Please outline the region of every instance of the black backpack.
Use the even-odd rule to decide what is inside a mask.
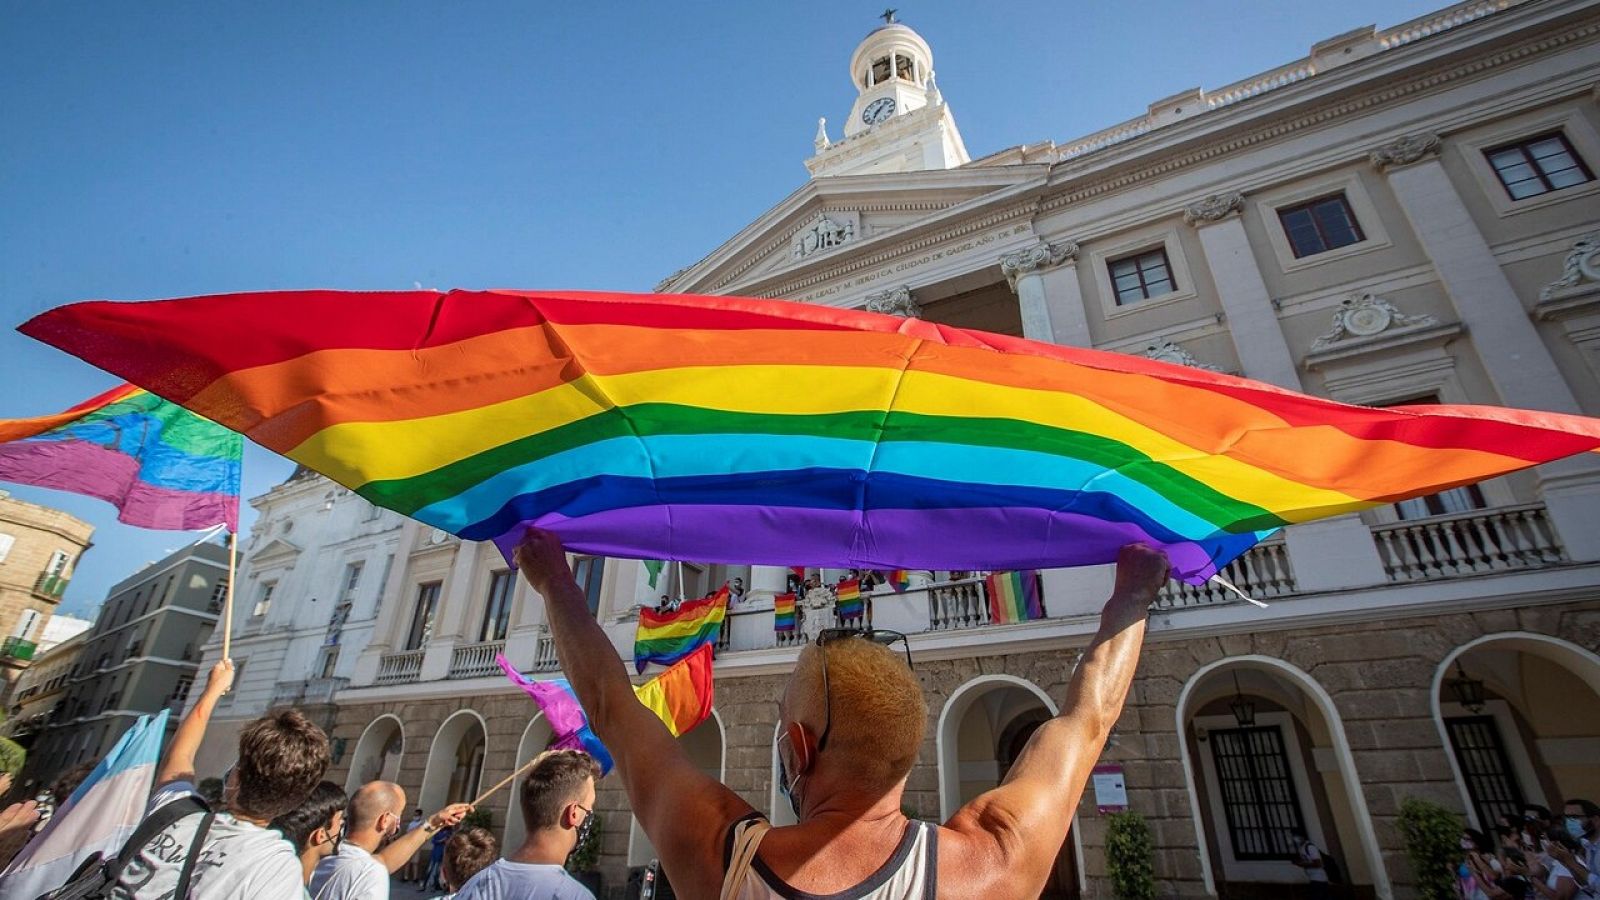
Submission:
[[[206,803],[197,796],[191,795],[165,804],[141,822],[115,858],[107,860],[99,851],[86,858],[64,885],[40,896],[37,900],[102,900],[108,898],[125,868],[141,850],[167,828],[184,818],[198,812],[204,814],[188,850],[180,874],[174,898],[187,898],[192,871],[215,816]]]

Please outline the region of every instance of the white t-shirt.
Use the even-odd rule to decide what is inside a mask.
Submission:
[[[189,900],[235,900],[245,898],[305,898],[302,867],[292,845],[277,831],[238,820],[226,812],[217,812],[191,875]],[[177,889],[179,876],[203,814],[198,812],[178,820],[145,846],[129,864],[110,895],[117,900],[170,900]],[[199,796],[191,783],[181,781],[169,783],[155,792],[147,807],[146,816],[167,804],[188,796]]]
[[[1546,856],[1541,860],[1546,862],[1548,869],[1546,887],[1552,890],[1556,888],[1558,883],[1561,878],[1572,880],[1576,883],[1575,875],[1569,869],[1559,862]]]
[[[1309,841],[1304,841],[1301,846],[1299,853],[1301,861],[1308,863],[1320,862],[1323,858],[1317,846]],[[1329,882],[1329,877],[1325,866],[1309,867],[1304,869],[1309,882]]]
[[[594,895],[570,875],[560,865],[524,863],[501,859],[477,874],[464,885],[455,896],[456,900],[594,900]]]
[[[315,900],[388,900],[390,893],[390,881],[388,868],[364,849],[349,842],[342,842],[335,854],[322,860],[315,869],[311,880],[310,893]]]

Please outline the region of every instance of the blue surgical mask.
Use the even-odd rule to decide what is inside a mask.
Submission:
[[[1582,818],[1574,816],[1567,816],[1565,819],[1565,827],[1568,833],[1576,839],[1582,839],[1584,836],[1584,830]]]
[[[776,738],[774,746],[779,768],[778,775],[778,790],[788,801],[797,821],[801,816],[801,806],[798,791],[798,784],[802,776],[797,775],[791,783],[781,752],[778,747],[784,739],[788,738],[788,733],[785,731]]]

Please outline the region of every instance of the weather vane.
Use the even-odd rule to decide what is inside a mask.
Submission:
[[[894,8],[886,8],[884,12],[879,16],[884,20],[886,24],[894,24],[895,20],[894,18],[898,10]]]

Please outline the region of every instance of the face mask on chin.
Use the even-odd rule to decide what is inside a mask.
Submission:
[[[801,819],[801,805],[798,787],[802,775],[796,775],[791,783],[779,746],[784,739],[788,738],[788,733],[786,729],[775,741],[774,746],[779,768],[778,790],[788,801],[796,820]]]

